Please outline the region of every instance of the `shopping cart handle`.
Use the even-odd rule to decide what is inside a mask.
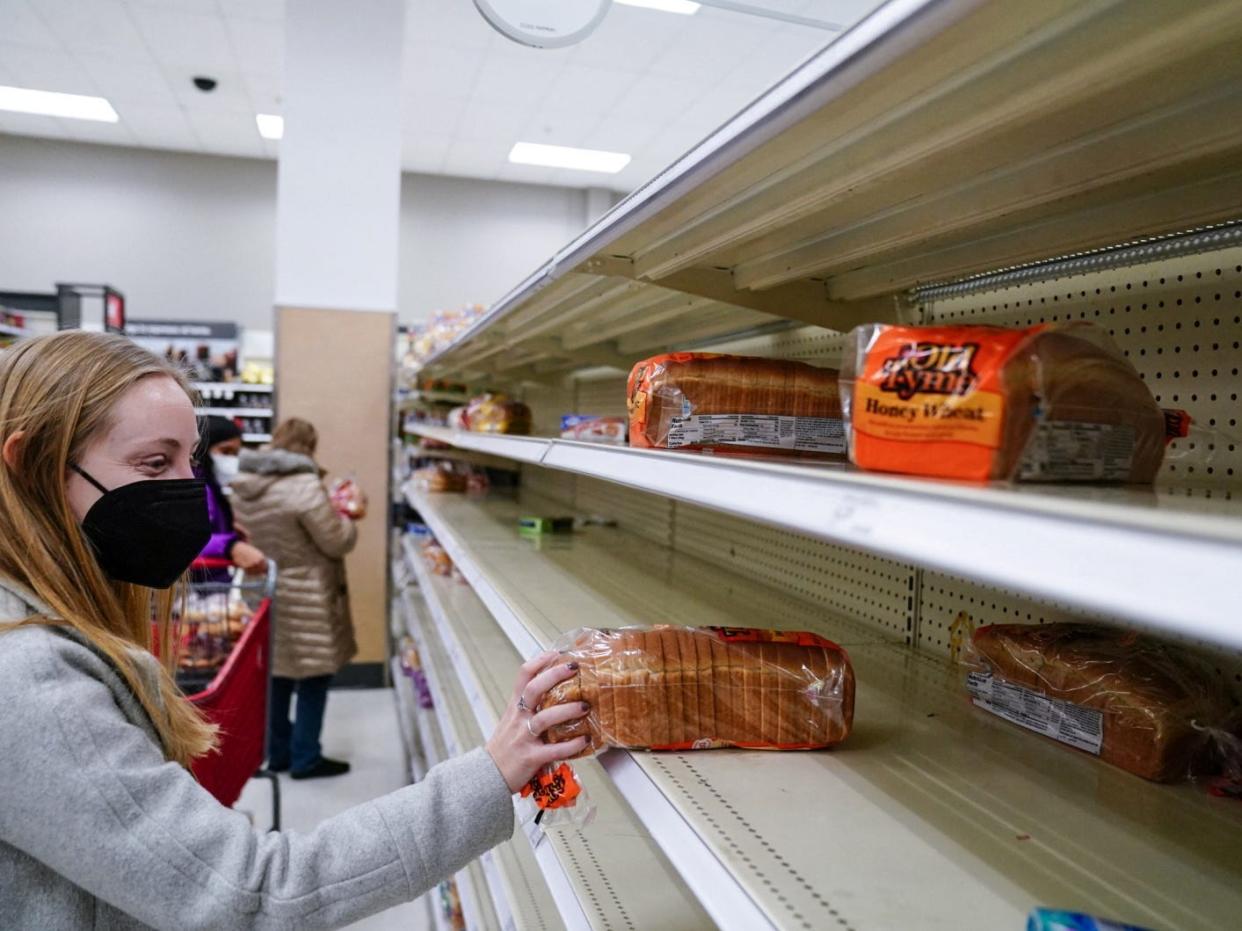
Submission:
[[[234,564],[229,559],[215,558],[196,558],[189,567],[193,570],[224,569],[232,568]]]

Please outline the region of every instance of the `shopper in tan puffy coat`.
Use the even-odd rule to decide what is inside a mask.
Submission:
[[[348,771],[348,764],[322,757],[319,738],[330,679],[356,653],[343,558],[356,543],[355,521],[337,512],[331,501],[314,458],[318,437],[312,424],[294,417],[278,426],[269,449],[243,453],[232,487],[234,512],[238,522],[246,527],[254,543],[276,563],[278,570],[276,595],[269,769],[290,769],[294,779],[338,775]],[[293,692],[298,696],[295,723],[288,721]]]

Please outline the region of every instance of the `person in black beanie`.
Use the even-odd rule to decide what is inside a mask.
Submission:
[[[248,542],[244,530],[235,525],[231,506],[223,489],[236,476],[238,459],[241,449],[241,431],[232,420],[216,415],[209,415],[202,419],[199,430],[202,437],[201,454],[194,470],[195,475],[206,482],[208,510],[212,529],[211,539],[200,554],[201,559],[226,559],[250,573],[266,572],[267,561],[263,552]]]

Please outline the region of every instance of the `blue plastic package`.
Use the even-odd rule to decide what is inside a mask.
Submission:
[[[1034,908],[1028,918],[1027,931],[1150,931],[1136,926],[1097,918],[1081,913],[1041,908]]]

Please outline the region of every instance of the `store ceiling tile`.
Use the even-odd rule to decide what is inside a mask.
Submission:
[[[131,104],[146,107],[178,107],[178,101],[162,69],[150,57],[138,57],[131,60],[119,60],[111,56],[92,53],[78,53],[74,57],[93,84],[91,92],[107,98],[124,120],[126,106]]]
[[[235,70],[237,64],[229,33],[222,15],[190,12],[164,6],[150,6],[134,3],[129,7],[154,57],[164,65],[184,71],[187,78],[197,73],[211,74],[213,69]]]
[[[277,23],[283,23],[285,10],[285,0],[216,0],[226,16],[258,20]]]
[[[138,140],[131,127],[121,122],[113,123],[85,120],[65,120],[61,122],[65,129],[65,137],[74,141],[129,146],[137,144]]]
[[[405,169],[456,175],[630,190],[658,171],[837,34],[705,7],[692,17],[615,4],[595,34],[574,48],[530,50],[497,35],[480,17],[470,0],[408,0],[402,113]],[[0,78],[26,86],[107,96],[128,125],[130,145],[275,158],[280,144],[259,138],[254,113],[280,113],[284,0],[0,0]],[[518,140],[587,147],[631,154],[631,165],[614,175],[510,165],[507,154]],[[801,14],[854,22],[879,0],[752,0],[770,9]],[[108,141],[127,138],[124,131],[70,129],[57,122],[8,120],[0,131]],[[209,96],[191,87],[196,73],[215,77],[219,87]],[[159,119],[174,107],[181,119]]]
[[[166,149],[197,149],[200,143],[192,129],[183,109],[175,103],[165,106],[127,105],[117,107],[122,123],[130,128],[139,146]]]
[[[60,47],[60,42],[40,17],[34,11],[26,0],[5,0],[0,6],[0,34],[6,42],[29,46],[55,49]]]
[[[18,86],[62,93],[94,95],[98,93],[91,78],[75,59],[54,50],[3,43],[0,47],[0,60],[5,61],[6,69]]]
[[[284,32],[283,23],[248,19],[238,17],[225,19],[226,29],[240,70],[248,72],[266,72],[279,75],[283,72]]]
[[[80,51],[108,54],[122,59],[150,54],[141,35],[123,0],[26,0],[35,14],[40,18],[57,39],[57,48],[73,53]],[[11,1],[4,0],[3,6]]]
[[[65,126],[66,121],[46,116],[0,111],[0,132],[27,136],[62,139],[66,137]]]

